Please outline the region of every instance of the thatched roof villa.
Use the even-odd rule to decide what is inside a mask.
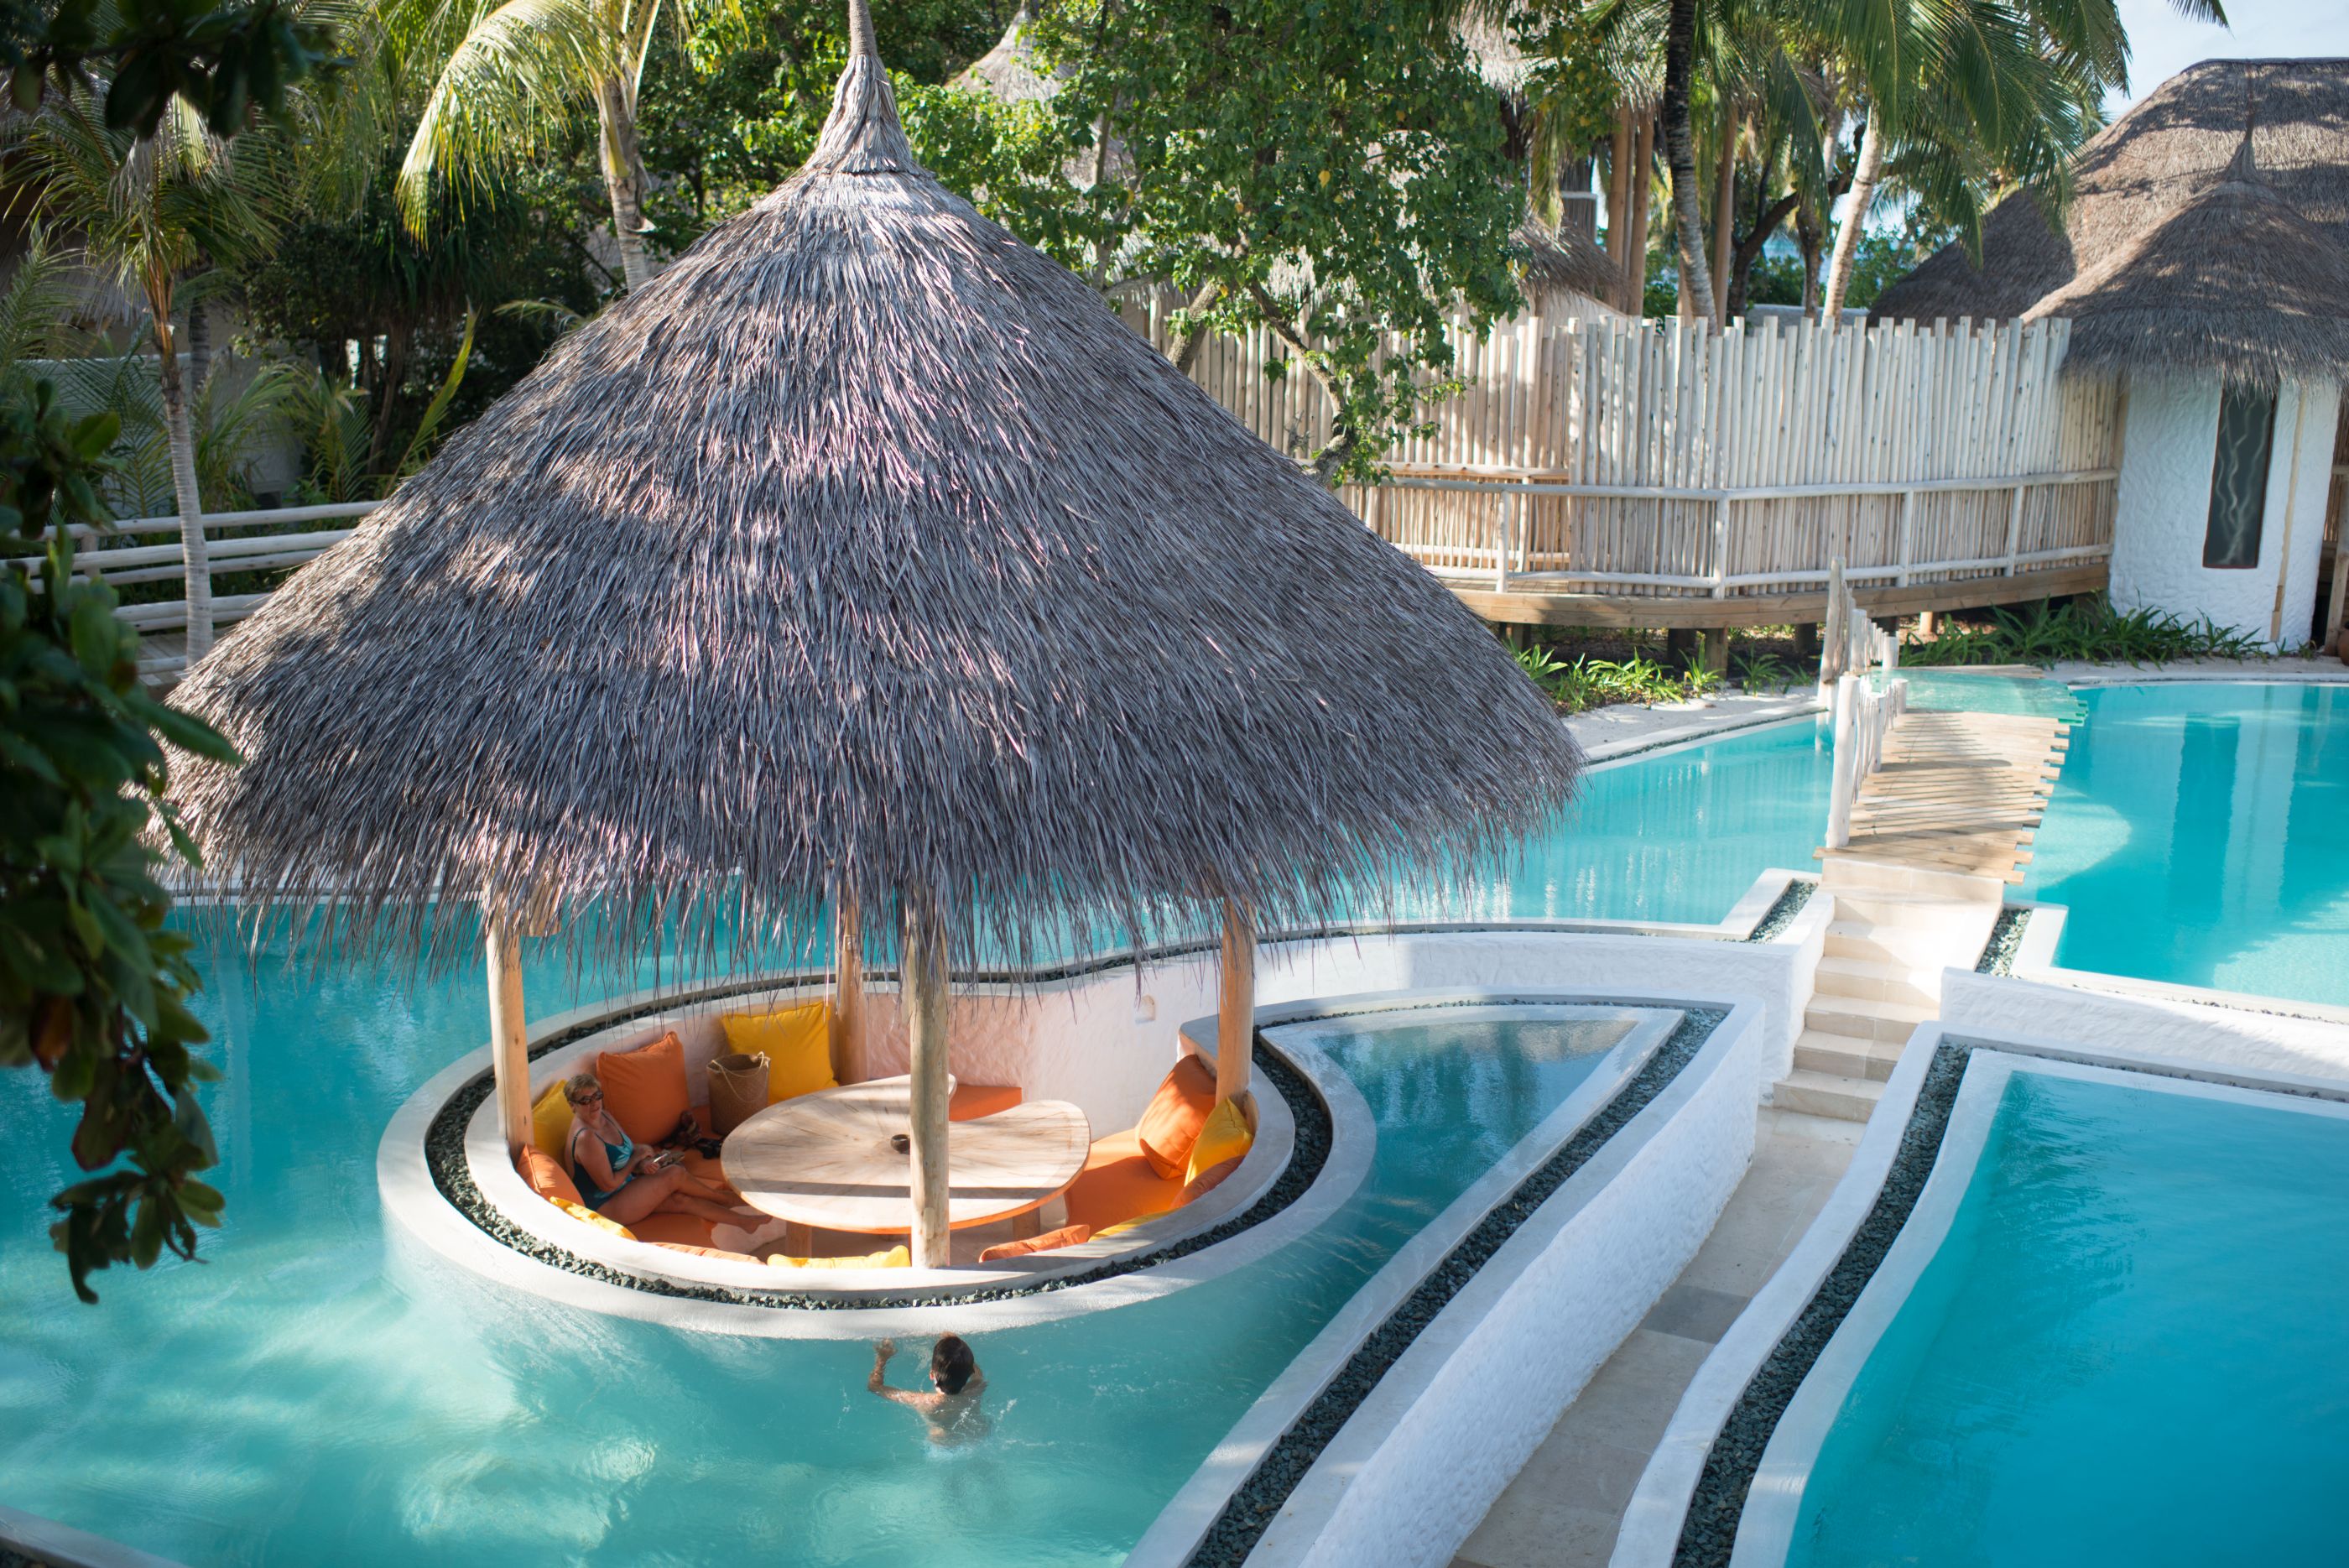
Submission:
[[[1221,1091],[1245,1091],[1252,929],[1316,922],[1359,907],[1366,889],[1504,847],[1552,818],[1574,785],[1579,755],[1547,704],[1460,602],[1129,332],[1087,285],[976,213],[913,160],[862,0],[852,0],[852,53],[816,151],[794,178],[585,327],[194,668],[174,701],[225,731],[249,761],[235,770],[179,758],[172,790],[212,875],[262,905],[336,888],[332,938],[351,948],[455,952],[487,916],[498,1101],[511,1147],[528,1137],[518,931],[542,922],[626,954],[667,919],[688,953],[812,929],[820,909],[902,938],[913,1038],[917,1258],[944,1260],[947,969],[990,952],[1225,926],[1229,964]]]
[[[2349,373],[2349,60],[2212,60],[2175,76],[2083,149],[2074,166],[2075,193],[2059,229],[2027,193],[2007,199],[1988,216],[1980,267],[1953,243],[1884,293],[1871,313],[1878,319],[2066,317],[2073,323],[2066,372],[2122,376],[2127,392],[2111,583],[2116,604],[2211,619],[2274,645],[2337,637],[2343,618],[2337,510],[2328,518],[2335,465],[2349,459],[2340,387]]]

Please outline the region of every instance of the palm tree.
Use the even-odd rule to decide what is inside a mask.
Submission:
[[[509,0],[471,22],[441,68],[399,172],[398,191],[409,228],[421,236],[428,223],[432,180],[437,174],[459,191],[481,189],[535,158],[585,101],[593,103],[598,119],[600,156],[626,286],[631,292],[650,280],[653,269],[645,244],[643,206],[648,182],[639,145],[636,119],[639,84],[664,0]],[[431,26],[449,13],[409,18],[409,29],[429,48]],[[688,0],[665,0],[678,26],[687,26]]]
[[[109,129],[102,100],[88,87],[54,96],[13,131],[23,162],[11,175],[10,208],[33,212],[59,227],[79,233],[92,260],[136,289],[147,306],[155,348],[172,491],[182,527],[189,661],[201,658],[214,638],[211,582],[189,390],[183,379],[176,320],[185,283],[196,272],[254,253],[270,243],[282,205],[283,169],[274,131],[248,132],[229,143],[213,137],[187,101],[174,98],[150,137]]]
[[[1821,305],[1830,317],[1842,307],[1866,219],[1889,167],[1902,170],[1904,183],[1935,215],[1974,234],[1982,213],[1981,194],[1991,186],[2032,182],[2060,198],[2070,155],[2097,127],[2101,99],[2127,86],[2127,39],[2113,0],[1977,0],[1957,6],[1941,0],[1874,0],[1843,14],[1845,55],[1867,103],[1845,218],[1838,227]],[[2189,19],[2225,24],[2220,0],[2170,0]]]

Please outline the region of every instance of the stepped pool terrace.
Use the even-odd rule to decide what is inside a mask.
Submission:
[[[1581,1007],[1509,1016],[1441,1015],[1319,1039],[1335,1115],[1352,1103],[1375,1132],[1358,1188],[1313,1231],[1218,1277],[1109,1312],[973,1334],[991,1389],[992,1435],[968,1450],[926,1445],[918,1420],[864,1394],[873,1317],[827,1339],[746,1338],[578,1311],[392,1250],[373,1178],[378,1134],[411,1088],[481,1038],[480,990],[467,975],[407,991],[382,978],[333,971],[290,979],[269,952],[254,971],[232,950],[212,951],[203,1004],[231,1072],[205,1092],[222,1147],[230,1219],[201,1265],[100,1276],[101,1307],[71,1307],[41,1231],[61,1139],[32,1139],[5,1184],[0,1302],[19,1328],[0,1350],[1,1462],[12,1505],[148,1550],[196,1563],[575,1560],[693,1562],[717,1530],[740,1552],[777,1563],[1112,1563],[1121,1560],[1232,1425],[1380,1266],[1533,1134],[1545,1155],[1673,1038],[1678,1013]],[[25,1084],[10,1084],[12,1126],[40,1126]],[[532,977],[537,995],[560,996],[562,971],[543,961]],[[1743,1055],[1722,1080],[1744,1090],[1753,1068]]]

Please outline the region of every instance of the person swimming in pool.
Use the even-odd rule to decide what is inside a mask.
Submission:
[[[897,1351],[894,1340],[885,1339],[874,1344],[875,1358],[868,1380],[868,1390],[885,1399],[911,1407],[925,1416],[930,1442],[941,1444],[973,1442],[986,1436],[990,1428],[980,1404],[986,1384],[968,1343],[950,1334],[936,1340],[930,1363],[931,1391],[895,1389],[885,1382],[887,1364]]]

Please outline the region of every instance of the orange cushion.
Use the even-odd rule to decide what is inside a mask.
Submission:
[[[738,1202],[740,1196],[727,1179],[719,1158],[701,1154],[698,1149],[688,1148],[683,1151],[682,1165],[689,1174],[721,1189],[720,1202],[730,1204]]]
[[[691,1106],[681,1042],[673,1031],[648,1044],[625,1053],[602,1053],[596,1057],[595,1073],[605,1098],[605,1107],[632,1139],[641,1144],[657,1143],[669,1135]]]
[[[517,1172],[538,1196],[550,1200],[561,1199],[573,1203],[585,1203],[582,1195],[572,1179],[558,1161],[533,1145],[525,1145],[514,1158]]]
[[[1030,1238],[995,1244],[982,1250],[978,1256],[978,1262],[988,1262],[1084,1243],[1092,1235],[1090,1227],[1082,1224],[1072,1224]]]
[[[645,1241],[706,1248],[712,1244],[712,1222],[693,1215],[669,1212],[657,1212],[640,1219],[631,1227],[637,1239]]]
[[[1085,1167],[1065,1195],[1069,1222],[1089,1226],[1096,1234],[1112,1225],[1168,1211],[1177,1205],[1183,1184],[1159,1175],[1140,1148],[1136,1131],[1129,1130],[1097,1140],[1091,1147]]]
[[[751,1255],[711,1247],[668,1242],[655,1242],[654,1244],[672,1251],[729,1262],[757,1264],[761,1260]]]
[[[1183,1178],[1195,1142],[1216,1102],[1213,1069],[1198,1055],[1186,1055],[1164,1077],[1134,1130],[1143,1156],[1161,1179]]]
[[[1022,1092],[1019,1086],[970,1084],[957,1081],[949,1098],[949,1120],[954,1121],[974,1120],[1022,1104]]]
[[[1187,1204],[1211,1191],[1231,1175],[1243,1162],[1245,1156],[1237,1156],[1226,1159],[1203,1171],[1185,1185],[1178,1204]]]

